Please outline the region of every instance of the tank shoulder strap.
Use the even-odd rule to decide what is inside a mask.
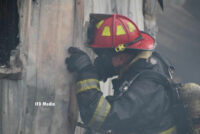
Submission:
[[[124,81],[120,87],[119,90],[121,92],[121,96],[125,91],[127,91],[132,84],[138,79],[140,78],[143,79],[143,78],[145,79],[149,79],[161,84],[166,87],[166,86],[170,86],[170,80],[165,76],[160,73],[159,73],[155,71],[149,70],[145,70],[143,71],[142,71],[136,74],[134,77],[127,81]]]
[[[169,97],[172,104],[177,104],[175,103],[179,102],[180,98],[180,94],[179,92],[181,91],[179,91],[182,86],[182,84],[180,83],[176,83],[170,78],[169,78],[162,74],[158,72],[150,70],[145,70],[139,73],[129,81],[129,85],[130,87],[132,83],[133,84],[135,80],[139,78],[141,79],[145,78],[143,79],[148,79],[153,80],[153,81],[162,85],[163,85],[165,90],[168,95],[168,97]]]
[[[162,84],[166,86],[167,86],[171,83],[168,81],[170,81],[167,77],[158,72],[151,70],[145,70],[140,72],[128,82],[130,83],[128,84],[132,84],[137,78],[142,78],[154,80],[154,81]]]
[[[162,57],[158,52],[154,51],[153,53],[153,57],[154,56],[161,60],[162,64],[163,62],[164,64],[167,68],[168,69],[167,72],[168,70],[168,75],[169,75],[171,79],[173,79],[173,75],[175,70],[175,68],[170,61],[170,60],[165,57]]]

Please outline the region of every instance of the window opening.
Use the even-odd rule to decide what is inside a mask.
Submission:
[[[9,67],[10,65],[9,63],[10,59],[11,51],[15,49],[19,43],[18,33],[19,31],[18,27],[19,19],[18,11],[17,0],[0,0],[0,67]]]

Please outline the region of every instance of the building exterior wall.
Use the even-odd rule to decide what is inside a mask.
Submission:
[[[67,48],[71,46],[79,47],[85,50],[91,57],[95,55],[86,46],[86,31],[88,24],[90,13],[117,13],[125,15],[134,20],[142,31],[144,27],[143,25],[142,0],[61,0],[18,0],[19,13],[20,23],[19,22],[20,40],[19,48],[20,53],[20,57],[23,63],[22,80],[12,80],[4,79],[0,80],[0,87],[2,99],[2,122],[3,134],[69,134],[74,133],[75,126],[78,115],[74,90],[74,79],[70,73],[66,69],[64,62],[64,60],[67,55]],[[100,84],[106,96],[111,93],[111,85],[109,80],[106,84]],[[55,106],[35,106],[36,102],[51,102],[55,103]],[[83,133],[82,129],[76,129],[76,134]]]

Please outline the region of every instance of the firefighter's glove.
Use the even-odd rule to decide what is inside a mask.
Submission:
[[[88,55],[84,52],[78,48],[74,47],[70,47],[68,50],[68,51],[70,55],[70,57],[67,57],[65,61],[66,65],[67,65],[67,69],[71,72],[76,72],[80,73],[85,71],[91,67],[92,67],[92,63]]]

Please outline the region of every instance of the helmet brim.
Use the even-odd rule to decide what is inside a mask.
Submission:
[[[146,50],[153,50],[156,46],[156,44],[154,38],[148,34],[144,32],[141,32],[141,37],[142,35],[143,39],[133,44],[128,46],[127,48],[131,49]]]
[[[141,31],[141,35],[143,39],[142,39],[139,41],[135,43],[128,46],[127,49],[131,49],[144,50],[153,50],[156,46],[156,45],[155,41],[153,37],[146,33]],[[107,46],[109,45],[105,44],[98,45],[96,44],[92,44],[90,45],[89,46],[89,47],[94,48],[112,48]],[[99,47],[100,46],[102,47]]]

